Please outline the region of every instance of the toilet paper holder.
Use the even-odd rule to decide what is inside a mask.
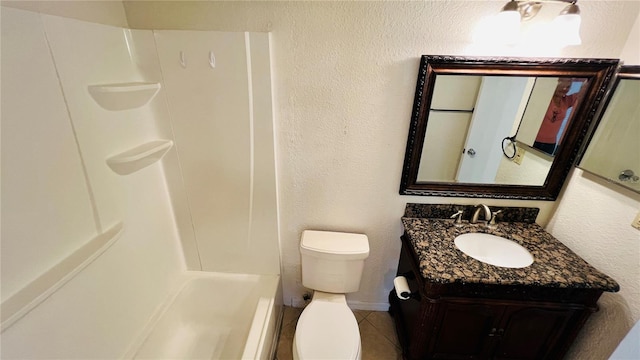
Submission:
[[[410,273],[410,276],[406,276],[400,275],[394,278],[394,290],[397,296],[400,300],[404,300],[415,299],[420,300],[420,296],[419,292],[412,293],[407,281],[407,277],[411,278],[413,275],[413,273]]]

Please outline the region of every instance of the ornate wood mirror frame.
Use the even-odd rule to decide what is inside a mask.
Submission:
[[[400,195],[409,195],[518,199],[541,200],[555,200],[577,156],[582,143],[586,136],[597,109],[605,94],[608,84],[620,61],[616,59],[549,58],[485,58],[423,55],[421,59],[400,187]],[[485,77],[494,77],[562,78],[583,79],[582,98],[571,112],[571,120],[567,123],[562,140],[553,157],[546,177],[541,185],[504,184],[490,183],[463,183],[455,181],[418,181],[418,174],[429,117],[436,79],[440,75],[463,75]]]

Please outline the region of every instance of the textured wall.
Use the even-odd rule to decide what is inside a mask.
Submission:
[[[600,311],[594,314],[581,334],[578,343],[573,347],[570,358],[577,359],[589,358],[594,359],[607,358],[634,323],[640,319],[640,231],[629,226],[640,208],[640,195],[623,188],[612,185],[588,173],[575,169],[568,186],[561,196],[558,208],[546,229],[595,267],[614,278],[622,286],[619,293],[605,293],[599,302]]]
[[[640,195],[622,187],[612,184],[579,169],[575,169],[565,190],[558,200],[559,205],[547,228],[553,234],[586,260],[618,281],[621,287],[620,292],[612,294],[606,292],[599,301],[600,311],[591,317],[567,356],[572,359],[607,359],[633,324],[640,321],[640,231],[629,226],[640,209]],[[640,43],[638,39],[640,35],[640,16],[638,16],[619,57],[627,64],[640,64]]]
[[[629,33],[625,46],[620,54],[620,58],[627,64],[640,64],[640,16],[638,16],[632,28]]]
[[[98,1],[7,1],[3,0],[2,5],[40,13],[60,16],[97,23],[116,26],[126,27],[128,26],[124,10],[122,1],[118,0]]]
[[[219,30],[224,31],[270,31],[272,36],[273,70],[281,220],[281,243],[285,303],[299,303],[303,288],[301,284],[298,244],[303,229],[326,229],[367,233],[372,252],[366,263],[361,290],[348,297],[356,307],[384,309],[395,272],[400,247],[399,236],[402,230],[400,220],[406,202],[478,203],[472,199],[399,196],[398,191],[419,60],[421,54],[478,54],[481,50],[470,45],[471,31],[482,17],[494,14],[503,4],[498,2],[441,1],[413,2],[210,2],[124,1],[128,22],[134,28]],[[586,2],[581,5],[583,16],[582,36],[584,45],[566,49],[560,56],[618,57],[637,14],[639,2]],[[554,202],[531,202],[483,200],[490,205],[537,206],[542,210],[538,222],[545,225],[554,210]],[[549,9],[559,12],[563,5],[550,4]],[[520,55],[531,56],[541,53],[522,50]]]

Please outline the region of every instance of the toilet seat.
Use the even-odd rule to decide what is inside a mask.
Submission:
[[[360,335],[357,321],[353,313],[345,302],[314,301],[305,308],[300,317],[296,329],[293,348],[294,358],[305,360],[310,359],[360,359]]]

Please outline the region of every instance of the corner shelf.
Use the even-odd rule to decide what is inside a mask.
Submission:
[[[120,175],[126,175],[148,166],[160,160],[173,145],[172,140],[156,140],[141,145],[107,159],[106,162],[109,167],[115,172]]]
[[[116,111],[137,108],[146,105],[156,95],[160,88],[160,83],[142,82],[132,82],[130,83],[123,83],[96,85],[88,86],[88,91],[94,100],[103,108],[110,111]]]

